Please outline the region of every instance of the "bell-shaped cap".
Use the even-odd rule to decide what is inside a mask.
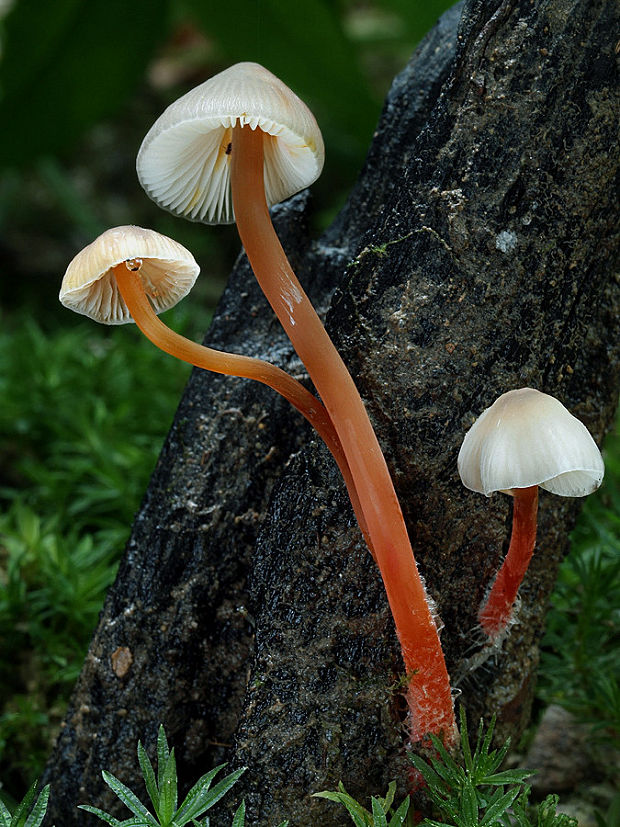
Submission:
[[[168,107],[148,132],[139,150],[136,166],[139,180],[148,195],[160,206],[177,215],[208,224],[232,223],[234,219],[230,186],[230,159],[232,130],[236,125],[264,131],[264,174],[266,199],[270,207],[312,184],[320,174],[324,160],[324,144],[316,120],[306,105],[279,79],[259,64],[246,62],[237,64],[214,76],[189,92]]]
[[[577,419],[555,398],[529,387],[505,393],[480,415],[465,437],[458,458],[458,468],[463,484],[471,490],[488,495],[498,490],[510,494],[512,489],[538,486],[555,494],[574,497],[586,496],[598,488],[604,476],[604,464],[599,450],[585,426]]]
[[[191,289],[199,273],[200,269],[191,253],[177,242],[154,231],[134,226],[120,226],[106,231],[74,257],[69,265],[63,278],[59,297],[62,304],[72,310],[106,324],[121,324],[133,321],[119,290],[114,273],[115,267],[126,262],[128,267],[137,270],[156,313],[163,312],[178,303]]]

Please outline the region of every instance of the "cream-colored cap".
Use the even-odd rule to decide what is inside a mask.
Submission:
[[[114,267],[125,262],[132,268],[139,266],[139,274],[156,313],[162,312],[172,307],[188,294],[195,282],[200,269],[191,253],[175,241],[154,231],[134,226],[122,226],[107,230],[74,257],[69,265],[63,279],[59,297],[62,304],[72,310],[106,324],[121,324],[133,321],[119,290],[113,271]]]
[[[483,412],[465,436],[458,458],[458,468],[463,484],[471,490],[488,495],[498,490],[510,494],[512,489],[537,485],[546,490],[562,496],[580,497],[590,494],[600,486],[604,475],[604,464],[599,450],[585,426],[577,419],[555,398],[530,387],[506,392]]]
[[[210,224],[232,223],[234,219],[230,186],[230,150],[232,127],[245,125],[264,131],[264,174],[266,199],[270,207],[313,183],[320,174],[324,160],[324,144],[316,120],[306,105],[279,79],[259,64],[246,62],[234,65],[190,91],[167,108],[146,135],[138,153],[136,166],[139,180],[148,195],[161,207],[192,220]]]

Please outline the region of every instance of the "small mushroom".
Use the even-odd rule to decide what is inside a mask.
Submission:
[[[134,226],[121,226],[107,230],[75,256],[69,265],[63,278],[59,298],[64,306],[101,323],[113,325],[135,321],[122,292],[125,281],[133,281],[140,285],[143,294],[149,297],[150,317],[171,308],[189,293],[195,282],[200,269],[191,253],[175,241],[153,231]],[[135,273],[133,277],[124,274]]]
[[[146,135],[137,158],[137,174],[147,193],[159,204],[177,214],[208,223],[227,222],[234,218],[253,272],[309,374],[335,428],[352,475],[371,548],[381,572],[401,646],[409,682],[407,691],[412,739],[416,742],[428,733],[443,733],[447,741],[454,740],[454,715],[449,680],[434,618],[417,568],[401,510],[385,459],[358,391],[346,367],[292,269],[271,222],[268,206],[313,183],[323,165],[323,142],[316,121],[304,103],[276,77],[257,63],[240,63],[215,76],[170,105]]]
[[[604,474],[604,464],[599,450],[585,426],[577,419],[555,398],[532,388],[523,388],[505,393],[480,415],[465,437],[458,458],[458,469],[463,484],[469,489],[489,496],[498,490],[514,498],[512,534],[507,555],[478,614],[479,623],[490,638],[495,639],[507,629],[519,587],[527,570],[536,542],[538,495],[538,487],[560,496],[583,497],[600,487]]]
[[[334,455],[349,489],[352,503],[364,532],[366,527],[350,472],[336,432],[322,403],[300,383],[280,368],[260,359],[218,351],[190,341],[169,328],[156,315],[172,307],[190,291],[199,273],[199,267],[191,253],[175,241],[154,231],[134,226],[121,226],[106,231],[74,257],[68,267],[62,282],[59,298],[64,306],[104,324],[122,324],[134,321],[145,335],[158,347],[173,356],[201,368],[223,374],[254,379],[277,391],[308,419]]]

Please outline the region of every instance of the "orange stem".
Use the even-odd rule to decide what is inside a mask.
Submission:
[[[513,519],[510,545],[504,561],[496,577],[490,592],[479,612],[478,619],[485,633],[494,639],[506,629],[519,588],[530,562],[535,547],[537,526],[538,486],[533,486],[522,489],[513,489]]]
[[[121,294],[135,322],[144,335],[163,351],[181,360],[201,368],[222,374],[254,379],[274,389],[290,402],[311,424],[325,443],[336,460],[345,481],[354,510],[365,536],[367,531],[353,479],[335,429],[322,403],[300,383],[283,370],[263,360],[242,355],[225,353],[196,343],[178,334],[164,324],[156,314],[146,294],[138,271],[131,270],[122,262],[114,268],[114,274]]]
[[[384,583],[399,638],[408,679],[407,699],[411,715],[411,736],[414,742],[430,733],[443,733],[448,742],[454,735],[454,714],[449,680],[437,630],[417,568],[401,510],[384,457],[356,386],[293,271],[272,225],[265,197],[263,173],[263,132],[237,127],[232,131],[231,182],[234,211],[239,233],[255,275],[302,361],[305,365],[335,427],[352,474],[367,528]]]

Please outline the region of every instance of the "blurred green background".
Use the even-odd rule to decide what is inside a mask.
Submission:
[[[44,316],[58,312],[55,302],[59,280],[73,255],[106,227],[132,223],[157,229],[189,247],[202,265],[201,298],[210,299],[219,291],[238,248],[235,230],[227,227],[215,232],[166,214],[149,201],[137,182],[134,163],[142,139],[162,110],[181,94],[237,60],[257,60],[285,80],[312,108],[324,134],[327,149],[326,168],[315,189],[320,220],[325,224],[342,203],[363,161],[390,79],[405,63],[417,41],[449,4],[449,0],[372,0],[368,2],[309,0],[299,5],[282,0],[238,0],[232,4],[214,0],[41,0],[15,0],[2,20],[0,35],[0,267],[14,277],[1,279],[0,300],[4,306],[41,301]]]
[[[142,138],[164,108],[187,90],[238,60],[257,60],[277,74],[307,102],[315,114],[326,140],[326,170],[313,188],[319,225],[326,225],[341,206],[360,169],[392,77],[403,68],[418,41],[450,3],[446,0],[309,0],[299,4],[281,0],[55,0],[0,0],[0,795],[20,797],[43,766],[129,530],[190,369],[158,352],[132,327],[105,329],[60,307],[57,297],[62,275],[75,254],[107,227],[130,223],[150,227],[175,238],[193,251],[203,271],[191,297],[167,314],[169,325],[200,341],[239,247],[234,227],[210,228],[173,217],[152,205],[137,183],[134,164]],[[617,438],[607,447],[608,481],[581,521],[572,555],[563,570],[545,653],[539,705],[559,701],[596,726],[602,743],[617,742],[620,729],[619,665],[613,654],[619,638],[620,573],[618,561],[619,443]]]

